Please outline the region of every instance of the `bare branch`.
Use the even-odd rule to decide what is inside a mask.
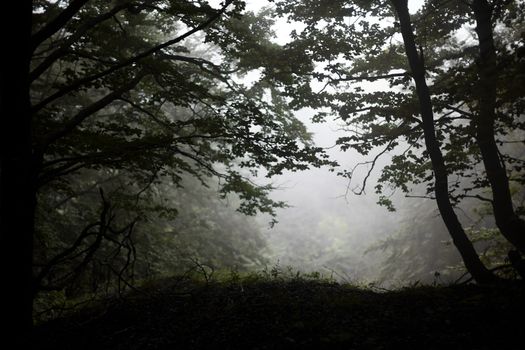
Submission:
[[[468,117],[471,118],[475,118],[476,116],[472,113],[465,111],[457,107],[450,105],[446,105],[447,108],[453,111]]]
[[[383,150],[376,155],[372,161],[363,162],[356,164],[350,173],[352,177],[352,175],[356,168],[363,165],[370,165],[369,169],[364,179],[363,179],[361,188],[357,191],[353,188],[352,192],[357,195],[361,195],[365,193],[366,183],[375,167],[377,160],[388,151],[390,150],[392,143],[393,145],[394,140],[391,140]],[[348,186],[347,188],[347,193],[348,191]]]
[[[461,195],[461,197],[466,198],[473,198],[486,202],[493,203],[493,200],[489,198],[484,197],[480,195]]]
[[[409,194],[405,195],[405,198],[413,198],[428,199],[435,200],[436,198],[432,196],[415,195],[407,195]]]
[[[97,221],[86,226],[72,245],[68,248],[61,252],[51,259],[49,261],[40,271],[38,275],[34,279],[34,294],[43,288],[42,283],[43,280],[55,266],[61,263],[65,260],[67,260],[70,255],[75,252],[85,239],[90,236],[95,234],[90,230],[100,225],[100,222]]]

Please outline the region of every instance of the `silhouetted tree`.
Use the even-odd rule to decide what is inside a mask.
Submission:
[[[502,83],[484,91],[483,85],[488,84],[486,61],[474,59],[478,44],[470,46],[460,42],[456,35],[476,19],[468,2],[426,2],[420,11],[412,17],[408,12],[407,1],[276,1],[278,13],[304,24],[304,29],[292,33],[291,47],[301,47],[318,66],[310,75],[314,84],[289,87],[286,92],[292,99],[291,105],[297,108],[310,107],[320,109],[313,121],[322,121],[333,112],[342,122],[349,135],[338,139],[342,151],[351,148],[365,155],[372,154],[374,159],[357,165],[370,167],[364,179],[353,191],[357,194],[364,194],[367,180],[379,157],[392,154],[392,163],[383,169],[376,190],[381,196],[380,203],[393,209],[387,187],[396,187],[408,194],[412,191],[409,184],[426,184],[427,192],[424,197],[436,199],[442,216],[468,268],[478,281],[494,280],[479,259],[454,212],[454,208],[462,199],[471,197],[493,202],[499,213],[499,226],[513,222],[515,233],[520,221],[512,207],[508,177],[519,184],[523,183],[523,163],[490,147],[486,140],[504,143],[504,135],[510,131],[523,129],[522,89],[519,85],[522,64],[517,56],[523,39],[515,35],[509,39],[500,39],[500,65],[497,74],[502,74],[515,89],[512,95]],[[502,32],[515,32],[522,22],[523,1],[497,1],[489,5],[499,16],[490,16],[491,27],[498,23]],[[504,235],[515,245],[520,246],[520,235],[508,232]],[[498,197],[499,206],[482,192],[492,184],[493,198]],[[500,109],[493,129],[490,120],[496,105]],[[362,86],[362,82],[384,82],[382,87]],[[491,44],[480,38],[480,48],[485,51]],[[351,180],[355,169],[340,172]],[[482,117],[478,107],[489,106]],[[479,11],[487,22],[486,8]],[[498,92],[498,104],[494,102],[494,91]],[[401,43],[395,35],[400,32],[403,38]],[[481,4],[477,2],[472,4],[474,9]]]
[[[271,103],[267,97],[275,87],[292,76],[268,70],[251,86],[236,83],[235,77],[273,62],[273,66],[288,65],[281,60],[287,54],[269,41],[271,21],[248,16],[241,21],[244,1],[226,0],[216,9],[206,1],[144,0],[135,1],[75,0],[67,1],[25,0],[11,3],[3,8],[3,17],[17,18],[12,27],[2,20],[2,41],[12,50],[2,68],[1,108],[0,221],[2,272],[9,284],[2,302],[2,314],[11,337],[29,328],[32,322],[32,298],[38,285],[33,278],[32,264],[35,209],[39,190],[52,185],[67,193],[69,186],[66,177],[77,174],[84,169],[105,169],[125,173],[138,183],[147,185],[159,177],[169,177],[175,186],[182,180],[181,174],[188,174],[205,182],[205,178],[214,176],[221,179],[221,193],[237,192],[241,199],[240,210],[251,215],[258,210],[271,213],[284,204],[271,201],[267,196],[271,186],[255,186],[243,174],[264,166],[269,177],[286,169],[301,169],[325,163],[320,150],[312,146],[305,128],[294,118],[275,94]],[[98,230],[75,232],[79,240],[106,229],[115,230],[107,204],[103,204]],[[209,54],[188,49],[190,37],[205,44]],[[259,59],[252,59],[257,51]]]

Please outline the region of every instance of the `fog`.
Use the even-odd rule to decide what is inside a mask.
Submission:
[[[311,134],[316,146],[322,147],[339,166],[333,172],[327,167],[287,173],[266,180],[263,173],[255,181],[264,185],[270,181],[276,189],[271,196],[274,200],[287,202],[288,207],[277,211],[277,224],[269,228],[270,217],[262,215],[256,218],[263,229],[268,245],[267,256],[273,265],[285,270],[308,272],[315,271],[340,280],[364,284],[374,283],[384,286],[404,285],[417,282],[432,283],[453,281],[464,272],[459,255],[451,243],[450,238],[433,200],[422,198],[409,198],[399,190],[384,185],[382,195],[390,198],[397,211],[393,212],[378,204],[379,197],[374,188],[382,168],[389,163],[395,152],[383,154],[377,161],[375,167],[368,176],[364,190],[360,191],[363,181],[369,170],[369,165],[360,163],[372,160],[382,149],[373,150],[366,158],[351,149],[343,153],[335,144],[338,137],[345,135],[341,125],[331,116],[322,123],[312,123],[311,118],[316,111],[303,109],[295,112],[295,116],[304,123]],[[302,24],[290,23],[284,18],[275,18],[275,43],[286,44],[290,39],[289,35],[292,30],[301,30]],[[479,225],[481,218],[468,211],[478,204],[467,203],[456,211],[461,222],[467,230]],[[366,91],[390,90],[384,81],[363,82],[358,86]],[[272,4],[265,1],[247,0],[247,10],[257,12]],[[408,4],[410,13],[415,13],[423,4],[423,0],[410,0]],[[338,171],[349,171],[358,165],[351,180],[337,175]],[[424,188],[412,188],[414,197],[424,197],[426,192]],[[245,75],[243,83],[249,84],[259,73]],[[320,90],[323,86],[313,85],[314,89]],[[471,35],[464,31],[460,31],[461,35]],[[357,196],[354,192],[363,192]]]
[[[432,200],[407,198],[391,189],[392,198],[397,211],[391,212],[376,203],[379,197],[373,189],[382,166],[388,164],[391,155],[387,153],[379,159],[367,182],[366,187],[361,195],[356,195],[352,190],[360,187],[365,176],[369,169],[366,165],[357,167],[352,180],[336,175],[337,171],[330,171],[328,167],[297,172],[289,172],[271,179],[276,189],[272,195],[273,199],[286,202],[289,207],[277,211],[277,225],[268,228],[268,217],[260,216],[258,220],[264,228],[269,250],[268,256],[274,265],[284,270],[307,272],[315,271],[334,278],[355,283],[374,283],[386,286],[417,281],[432,282],[438,277],[451,279],[459,273],[445,268],[443,261],[421,261],[418,267],[413,265],[419,258],[414,248],[420,248],[420,254],[429,251],[453,264],[458,262],[458,256],[450,245],[445,227],[439,219],[437,209]],[[361,162],[371,160],[376,152],[366,158],[351,150],[344,152],[335,146],[336,139],[344,134],[339,123],[329,118],[323,123],[312,123],[310,119],[314,112],[310,110],[301,110],[295,114],[307,127],[316,145],[325,149],[332,159],[338,162],[340,170],[349,170]],[[291,24],[281,17],[275,23],[276,42],[283,44],[289,40],[288,36],[292,29],[298,29],[298,25]],[[267,5],[266,1],[247,1],[247,9],[256,12]],[[422,1],[409,1],[410,11],[414,13],[422,6]],[[387,89],[380,83],[365,83],[367,89]],[[431,224],[432,230],[419,229]],[[416,216],[418,225],[410,225]],[[405,247],[402,243],[415,239]]]
[[[271,179],[277,188],[272,195],[273,199],[287,202],[288,208],[278,210],[277,223],[273,228],[266,227],[265,235],[268,241],[270,261],[281,268],[304,272],[320,272],[325,276],[349,282],[365,284],[374,283],[387,286],[419,280],[430,282],[434,279],[435,272],[443,267],[429,262],[417,267],[413,267],[415,257],[409,246],[405,254],[398,253],[405,248],[381,246],[383,242],[399,239],[403,240],[423,233],[416,227],[407,227],[407,223],[413,216],[422,216],[414,209],[423,208],[429,224],[434,226],[432,232],[435,239],[429,242],[420,241],[425,244],[437,243],[436,246],[420,247],[421,251],[434,250],[436,255],[452,256],[452,262],[458,258],[449,244],[445,226],[440,222],[435,204],[431,200],[408,198],[394,192],[392,198],[398,211],[392,212],[377,204],[378,196],[373,189],[379,172],[390,160],[387,154],[378,161],[376,169],[372,172],[363,194],[357,195],[351,191],[356,186],[361,186],[363,178],[368,171],[366,166],[360,167],[352,180],[338,176],[327,167],[299,172],[289,172]],[[342,169],[350,169],[358,163],[371,159],[361,156],[354,151],[343,152],[333,146],[337,137],[341,135],[340,126],[334,121],[318,124],[311,123],[310,118],[313,112],[304,110],[297,112],[297,117],[305,123],[312,134],[316,145],[326,148],[332,159],[337,161]],[[440,275],[452,272],[439,271]],[[260,223],[268,219],[262,216]],[[458,274],[452,273],[451,278]]]

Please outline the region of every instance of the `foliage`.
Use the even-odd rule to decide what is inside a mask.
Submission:
[[[285,169],[305,168],[311,163],[319,166],[318,149],[313,148],[305,131],[285,109],[275,107],[264,99],[267,88],[258,83],[249,88],[235,83],[231,72],[247,72],[232,56],[232,50],[239,50],[246,44],[261,45],[268,42],[268,35],[246,37],[242,35],[253,27],[261,26],[268,31],[268,22],[259,23],[256,19],[244,21],[236,20],[243,5],[239,2],[209,27],[202,38],[205,46],[184,39],[195,25],[211,14],[216,17],[222,13],[205,3],[197,4],[173,1],[122,2],[117,5],[91,0],[63,29],[67,39],[53,37],[41,45],[42,56],[36,54],[33,64],[35,112],[35,138],[45,154],[40,178],[43,185],[80,168],[97,169],[101,167],[126,171],[143,183],[155,175],[169,176],[176,185],[182,172],[199,177],[215,175],[225,179],[225,191],[248,192],[249,203],[243,209],[248,212],[258,209],[271,212],[272,203],[261,203],[252,199],[267,193],[265,188],[254,194],[238,169],[245,168],[255,171],[256,166],[266,167],[269,176]],[[44,10],[60,5],[36,2],[36,16],[41,21],[52,15]],[[212,61],[201,50],[213,50]],[[93,20],[96,24],[86,28]],[[265,78],[266,86],[272,82]]]
[[[427,189],[416,195],[429,196],[434,190],[433,175],[427,152],[423,148],[423,133],[414,86],[407,66],[403,45],[397,33],[398,25],[388,1],[307,1],[284,0],[275,2],[278,14],[305,25],[303,30],[292,33],[293,41],[287,46],[304,48],[314,69],[310,71],[310,84],[290,85],[283,92],[292,99],[291,105],[296,108],[311,107],[321,110],[313,120],[321,122],[331,115],[341,121],[348,134],[336,141],[342,150],[353,149],[373,159],[360,165],[375,167],[378,157],[391,156],[391,164],[384,168],[375,189],[381,196],[379,203],[393,209],[393,204],[389,198],[395,187],[408,194],[415,185],[423,184]],[[449,190],[455,204],[468,197],[478,197],[488,185],[475,139],[473,119],[476,113],[476,99],[473,87],[477,79],[476,61],[477,45],[472,28],[474,21],[467,3],[462,2],[427,2],[413,17],[414,28],[421,55],[424,59],[436,117],[435,125],[449,176],[453,181]],[[517,141],[509,136],[509,130],[523,130],[523,22],[524,1],[506,1],[496,6],[495,19],[499,74],[496,131],[497,142],[501,145]],[[523,186],[523,160],[512,156],[502,147],[502,158],[505,162],[510,180]],[[355,181],[354,170],[341,171],[340,175]],[[366,180],[354,191],[360,195],[364,190]],[[522,148],[524,143],[518,142],[515,146]]]
[[[279,65],[287,65],[288,52],[270,41],[272,20],[244,12],[244,1],[226,0],[217,7],[210,2],[178,0],[59,1],[33,0],[33,53],[30,72],[34,154],[36,159],[38,195],[35,258],[35,291],[65,289],[67,297],[88,291],[124,289],[136,278],[179,272],[195,262],[222,267],[260,266],[264,261],[261,252],[265,245],[257,226],[247,218],[232,213],[225,201],[235,203],[242,214],[270,213],[286,204],[268,199],[272,184],[258,184],[249,180],[262,170],[268,178],[287,170],[295,171],[329,163],[321,149],[314,146],[306,129],[291,113],[276,88],[289,79],[289,74],[278,73]],[[254,82],[244,84],[240,78],[256,70],[264,71]]]

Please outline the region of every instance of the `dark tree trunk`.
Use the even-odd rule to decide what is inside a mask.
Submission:
[[[19,344],[28,339],[32,324],[32,267],[35,197],[35,175],[31,142],[31,122],[28,77],[30,58],[30,45],[32,2],[29,0],[6,1],[2,5],[1,43],[3,50],[3,61],[0,71],[0,274],[3,295],[1,299],[2,331],[6,336],[2,338],[2,342],[7,344],[11,341]],[[21,348],[14,344],[11,348]]]
[[[492,6],[485,0],[474,0],[472,6],[476,22],[476,32],[478,36],[479,46],[478,72],[479,76],[476,92],[478,103],[478,112],[473,121],[475,126],[477,143],[481,153],[488,180],[491,186],[493,197],[492,205],[496,223],[503,236],[521,252],[525,254],[525,221],[519,218],[514,211],[509,186],[509,182],[503,162],[500,156],[495,138],[496,102],[498,71],[492,27]]]
[[[495,276],[484,266],[471,242],[465,233],[454,211],[449,197],[448,186],[448,177],[445,164],[436,135],[432,106],[429,89],[426,83],[424,63],[417,50],[407,4],[407,0],[391,0],[398,17],[407,57],[416,86],[423,126],[426,149],[430,157],[435,178],[435,195],[438,207],[443,220],[452,238],[454,243],[461,255],[467,269],[478,283],[490,283],[496,280]]]

